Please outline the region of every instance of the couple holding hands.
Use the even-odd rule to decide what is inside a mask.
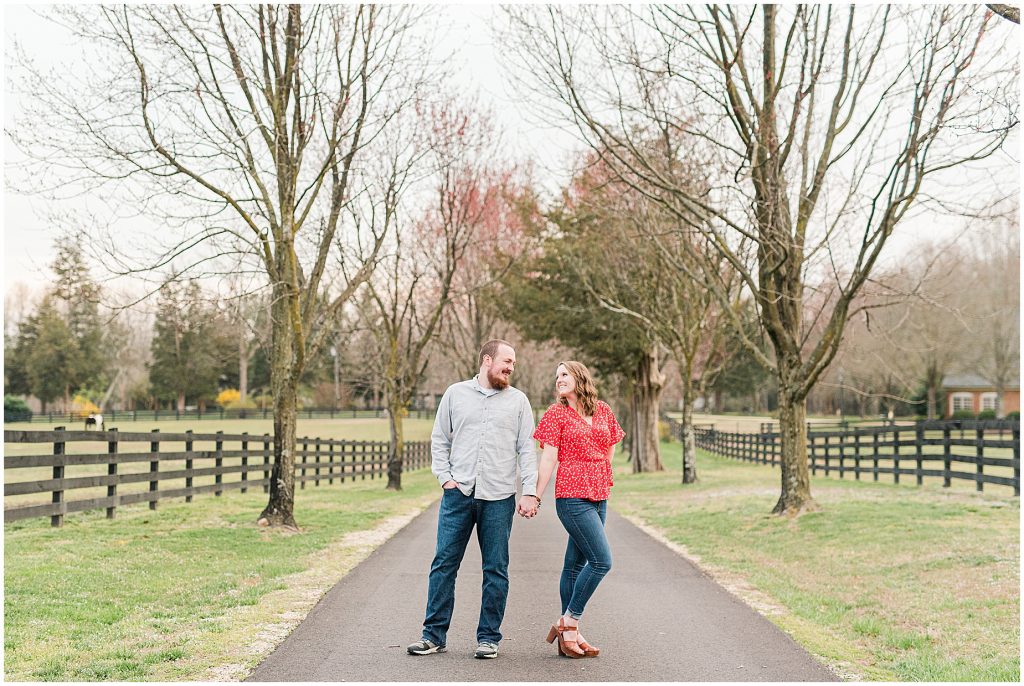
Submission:
[[[532,409],[526,395],[508,384],[516,362],[514,349],[507,341],[489,340],[480,351],[478,376],[448,387],[440,402],[431,436],[432,470],[444,490],[439,512],[436,551],[430,570],[426,612],[421,640],[407,646],[409,654],[426,655],[446,651],[446,636],[453,612],[456,577],[474,526],[481,550],[483,585],[475,658],[496,658],[509,584],[509,539],[515,513],[530,519],[538,513],[542,494],[556,469],[555,510],[569,536],[559,586],[562,613],[548,633],[547,642],[557,641],[559,654],[572,658],[596,657],[600,651],[586,642],[579,631],[579,622],[588,601],[611,566],[611,554],[604,527],[612,477],[611,461],[616,444],[625,436],[609,406],[598,399],[593,379],[583,363],[569,361],[558,364],[555,375],[556,403],[550,406],[534,430]],[[517,458],[523,494],[515,503]],[[542,451],[538,466],[533,440],[541,443]]]

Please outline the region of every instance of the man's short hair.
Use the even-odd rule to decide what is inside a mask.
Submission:
[[[496,356],[499,346],[504,345],[513,348],[512,344],[502,339],[493,339],[486,342],[480,350],[478,364],[482,366],[484,358],[484,356],[490,356],[493,360]]]

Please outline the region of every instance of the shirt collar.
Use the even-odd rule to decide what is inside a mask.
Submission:
[[[472,380],[472,384],[474,389],[488,397],[496,394],[501,392],[500,391],[492,388],[484,388],[479,382],[479,374],[474,376]]]

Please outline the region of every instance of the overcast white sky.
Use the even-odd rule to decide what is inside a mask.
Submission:
[[[451,24],[450,33],[438,40],[442,50],[450,50],[456,54],[457,76],[466,86],[479,92],[481,102],[492,106],[503,123],[510,157],[521,160],[532,159],[547,185],[560,183],[554,173],[544,172],[564,167],[571,154],[575,140],[554,128],[540,129],[527,122],[524,111],[501,74],[491,38],[491,17],[496,8],[490,5],[449,5],[442,9]],[[4,222],[3,239],[5,293],[18,283],[28,284],[35,291],[44,287],[53,253],[52,246],[59,229],[46,219],[54,207],[42,198],[13,193],[5,184],[3,198]],[[27,53],[46,64],[58,65],[74,58],[77,52],[72,38],[67,31],[38,16],[39,8],[26,5],[4,5],[5,54],[9,51],[13,40],[17,40]],[[18,101],[8,92],[9,84],[5,78],[4,125],[9,128],[18,111]],[[21,157],[5,136],[4,147],[5,164]],[[5,58],[5,71],[10,58]]]
[[[498,9],[492,5],[448,5],[443,10],[451,20],[450,34],[439,39],[439,44],[456,53],[459,77],[468,88],[478,90],[483,102],[491,105],[503,123],[510,155],[519,160],[533,159],[537,167],[538,179],[552,190],[564,180],[575,140],[555,127],[537,127],[526,117],[526,107],[516,96],[501,72],[491,34],[491,17]],[[5,292],[18,283],[28,284],[37,293],[45,287],[57,228],[46,217],[53,208],[42,198],[15,194],[5,185],[3,196],[3,243]],[[73,58],[76,52],[70,36],[60,27],[43,20],[26,5],[4,6],[5,46],[5,71],[10,61],[6,54],[15,38],[25,50],[45,63],[58,64]],[[936,238],[955,235],[965,223],[958,218],[932,216],[918,218],[900,227],[887,249],[890,261],[913,249],[923,237]],[[18,111],[18,102],[8,94],[8,81],[5,77],[4,119],[6,129]],[[1016,175],[1019,136],[1013,136],[1014,150],[999,163]],[[18,159],[18,153],[4,137],[5,164]]]

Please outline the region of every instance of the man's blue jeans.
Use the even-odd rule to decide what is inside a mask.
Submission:
[[[430,571],[426,615],[422,637],[440,645],[445,645],[454,607],[456,578],[471,534],[475,525],[481,552],[483,577],[481,606],[477,633],[477,642],[499,643],[502,638],[500,627],[505,610],[509,586],[509,541],[515,509],[515,495],[496,501],[486,501],[465,496],[458,488],[444,490],[439,512],[436,550]]]
[[[611,552],[604,529],[608,501],[593,501],[577,498],[558,498],[556,502],[556,513],[569,535],[559,587],[563,614],[568,611],[569,615],[577,619],[581,617],[587,603],[601,581],[613,566]]]

